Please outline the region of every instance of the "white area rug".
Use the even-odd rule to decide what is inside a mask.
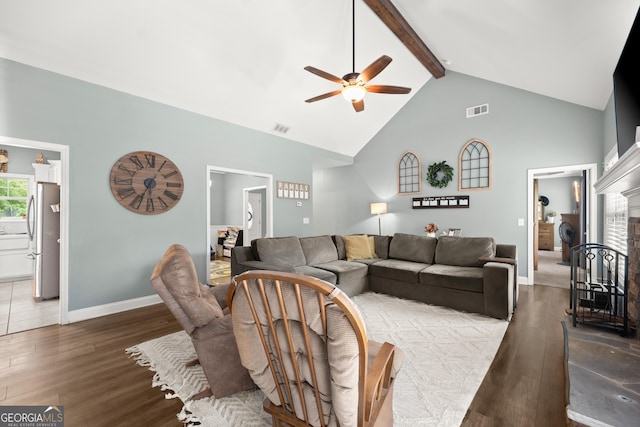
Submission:
[[[432,426],[459,426],[498,349],[507,327],[507,322],[475,314],[464,313],[442,307],[433,306],[380,294],[367,293],[352,298],[362,312],[370,340],[391,342],[405,351],[405,362],[396,381],[394,392],[394,426],[399,427]],[[221,399],[208,398],[197,401],[187,401],[189,397],[205,387],[206,380],[200,366],[185,368],[184,363],[196,356],[186,332],[178,332],[125,349],[142,365],[155,372],[153,386],[161,386],[163,390],[171,390],[167,398],[177,397],[186,402],[178,418],[189,423],[200,422],[202,426],[271,426],[271,420],[262,410],[263,395],[259,390],[244,392]]]

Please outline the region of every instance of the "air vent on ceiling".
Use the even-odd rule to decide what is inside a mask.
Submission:
[[[289,131],[290,127],[277,123],[276,123],[273,129],[274,131],[285,134]]]
[[[469,118],[481,115],[488,114],[489,112],[489,105],[487,104],[483,104],[476,106],[472,107],[468,107],[466,110],[466,118]]]

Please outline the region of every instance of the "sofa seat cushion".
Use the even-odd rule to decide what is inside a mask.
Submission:
[[[495,257],[496,249],[496,245],[494,239],[489,237],[463,237],[441,236],[438,240],[435,252],[435,264],[470,267],[480,267],[485,263],[479,260],[481,257]]]
[[[321,264],[317,264],[312,267],[314,267],[327,270],[337,275],[337,284],[353,282],[362,279],[368,275],[368,266],[362,263],[352,262],[341,260],[336,260],[331,262]]]
[[[278,266],[290,266],[297,267],[306,265],[306,259],[298,237],[278,237],[276,238],[263,238],[255,240],[255,246],[259,260],[268,264],[272,264]]]
[[[388,259],[384,260],[381,260],[370,265],[370,274],[377,277],[413,283],[419,283],[419,273],[424,269],[430,265],[428,264],[395,259]]]
[[[427,264],[433,264],[434,256],[436,248],[437,239],[431,237],[414,235],[399,233],[395,233],[390,243],[389,250],[389,258],[404,260]]]
[[[419,275],[419,282],[427,285],[459,290],[482,293],[483,291],[483,267],[465,267],[436,264],[428,267],[421,271]]]
[[[324,280],[336,286],[337,280],[337,275],[330,271],[323,269],[305,265],[303,266],[298,266],[293,269],[293,273],[314,277],[319,279]]]
[[[330,235],[324,235],[322,236],[306,237],[300,238],[300,242],[306,261],[306,265],[314,265],[338,260],[338,253],[335,245]]]
[[[356,259],[351,262],[359,263],[367,265],[371,265],[377,262],[382,260],[382,258],[371,258],[367,259]]]

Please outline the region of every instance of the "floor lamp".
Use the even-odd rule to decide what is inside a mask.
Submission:
[[[386,213],[387,213],[387,203],[385,202],[382,202],[378,203],[371,203],[370,207],[371,213],[372,215],[376,214],[378,215],[379,231],[379,235],[381,235],[381,219],[380,215]]]

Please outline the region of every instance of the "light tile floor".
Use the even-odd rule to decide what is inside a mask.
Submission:
[[[0,336],[35,328],[56,324],[59,322],[59,300],[55,299],[39,302],[35,302],[31,296],[31,279],[14,281],[0,282]]]

